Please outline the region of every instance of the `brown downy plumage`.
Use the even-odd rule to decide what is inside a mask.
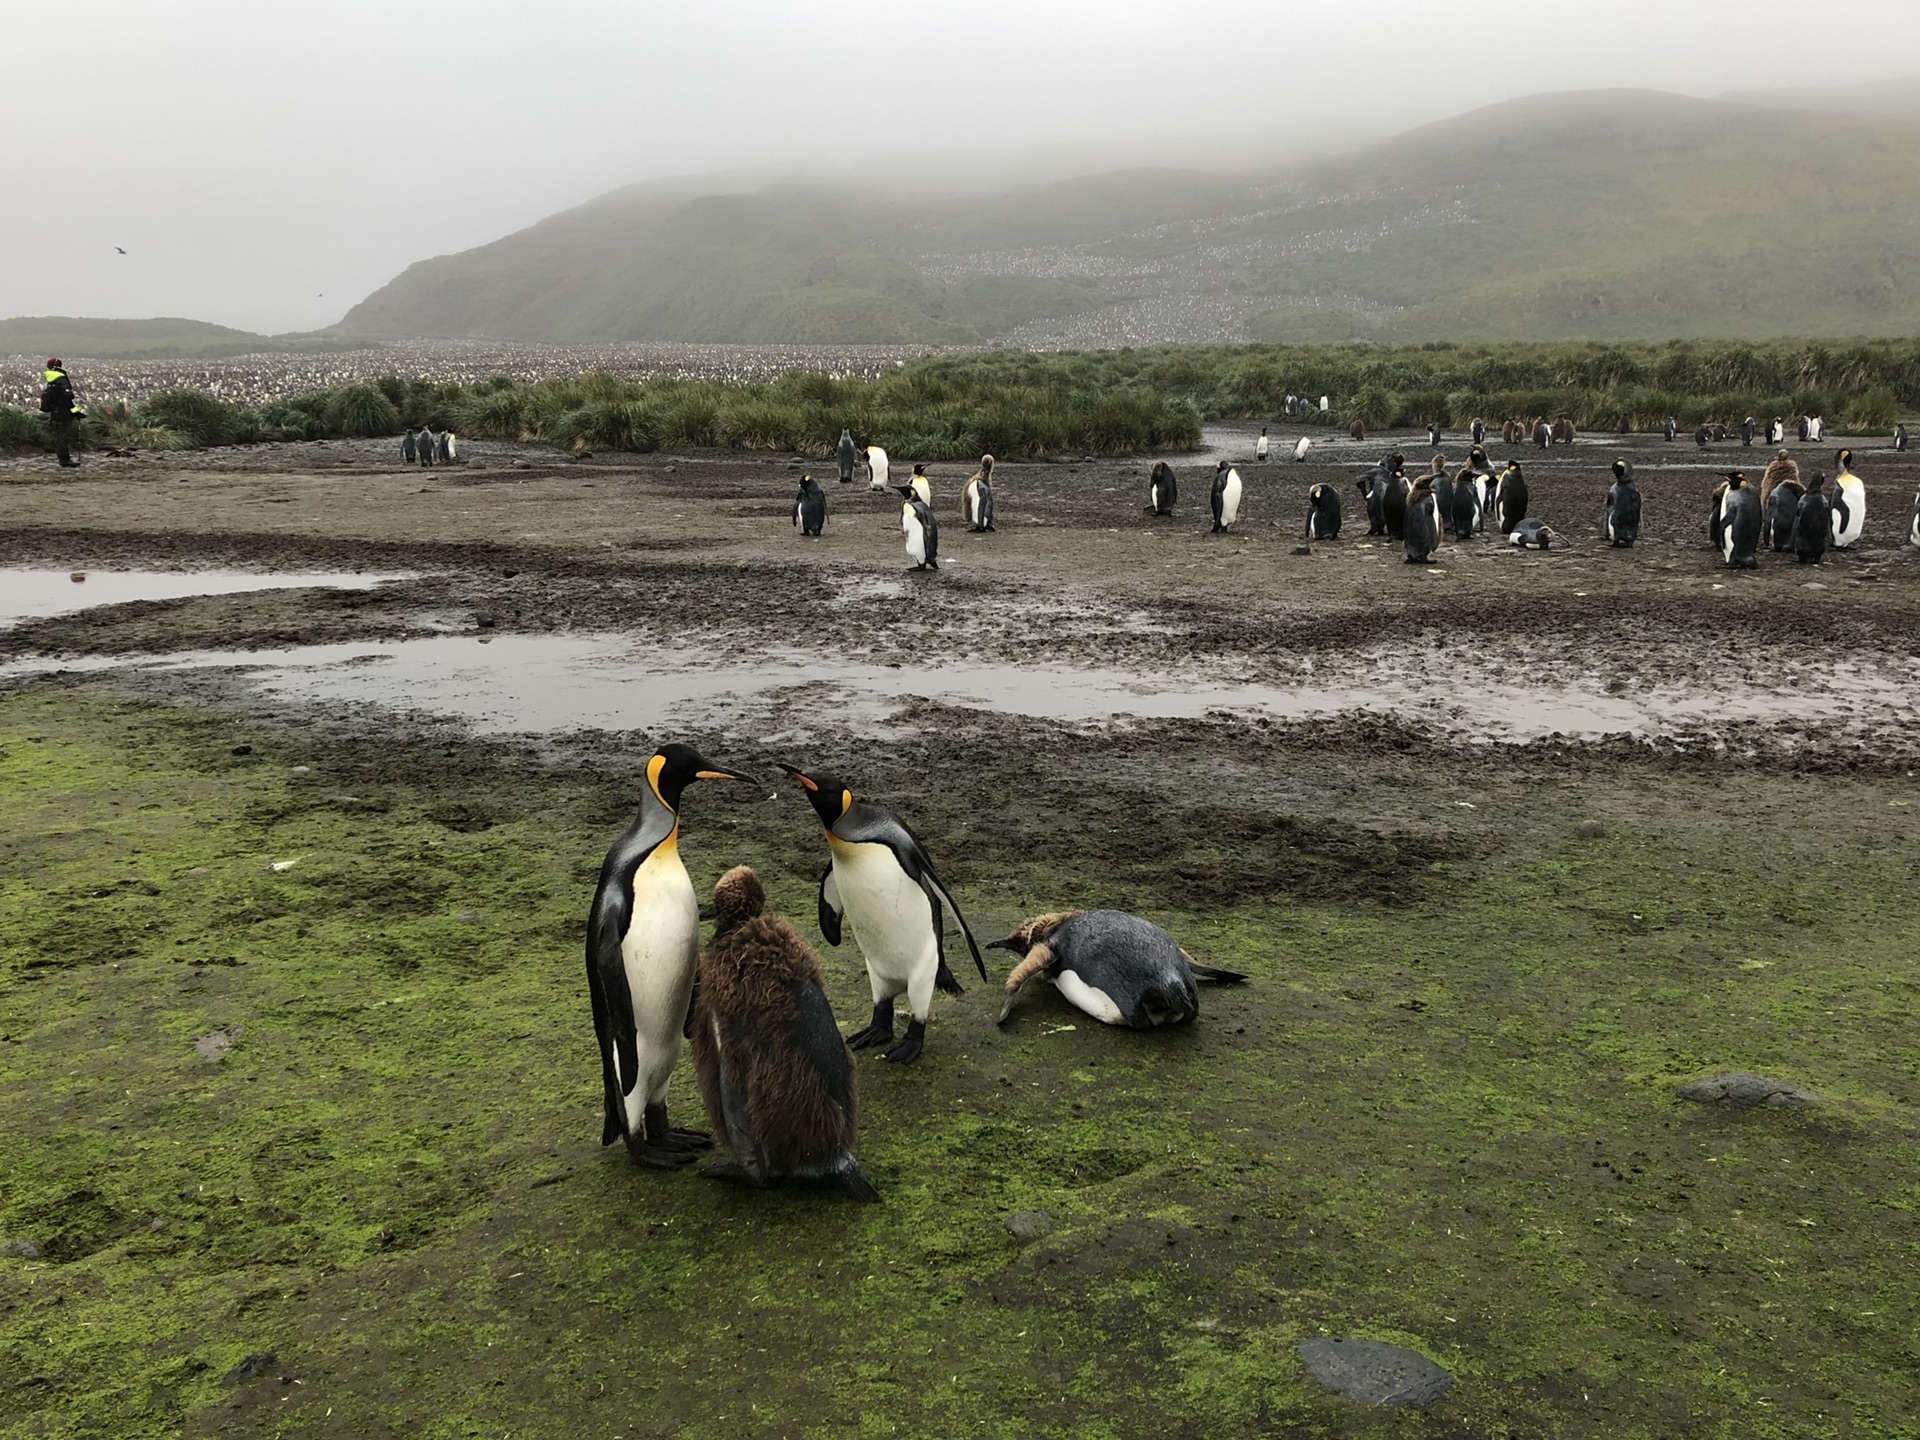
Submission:
[[[1363,425],[1358,419],[1349,424],[1348,431],[1350,438],[1356,441],[1362,441],[1365,437],[1365,430]]]
[[[995,461],[994,457],[990,453],[982,455],[978,469],[960,489],[960,517],[963,522],[971,523],[971,517],[969,508],[970,496],[974,482],[983,481],[990,484]]]
[[[878,1194],[861,1173],[852,1151],[856,1117],[853,1058],[840,1034],[825,995],[820,961],[782,916],[764,914],[765,892],[751,868],[737,867],[722,877],[714,891],[716,938],[701,954],[689,1029],[697,1078],[714,1130],[726,1136],[738,1163],[709,1169],[708,1174],[764,1186],[786,1177],[829,1184],[853,1199],[878,1200]]]
[[[1051,953],[1045,941],[1060,925],[1083,912],[1075,910],[1039,915],[1016,927],[1004,941],[997,942],[998,947],[1013,950],[1024,957],[1008,976],[1005,987],[1010,996],[1017,992],[1027,979],[1051,962]]]
[[[1551,438],[1554,443],[1571,445],[1574,441],[1576,434],[1575,428],[1570,419],[1563,417],[1553,422],[1551,428]]]
[[[1774,488],[1779,484],[1790,481],[1797,485],[1801,484],[1799,467],[1785,447],[1778,449],[1776,458],[1770,462],[1763,475],[1761,490],[1761,501],[1763,512]]]

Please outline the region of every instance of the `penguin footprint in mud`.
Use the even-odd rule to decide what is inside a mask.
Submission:
[[[1006,980],[1007,998],[998,1019],[1005,1024],[1022,988],[1035,974],[1045,973],[1068,1002],[1104,1024],[1141,1029],[1188,1023],[1199,1014],[1197,979],[1229,984],[1245,982],[1245,974],[1196,964],[1164,929],[1138,916],[1111,910],[1061,912],[1035,917],[987,948],[1007,950],[1023,957]]]
[[[765,914],[764,889],[754,872],[743,865],[724,874],[714,890],[715,939],[701,955],[689,1029],[697,1077],[711,1124],[730,1146],[735,1161],[706,1168],[704,1175],[762,1187],[787,1179],[830,1185],[853,1200],[876,1201],[880,1196],[863,1175],[853,1152],[857,1106],[853,1055],[841,1037],[825,992],[820,962],[783,917]]]

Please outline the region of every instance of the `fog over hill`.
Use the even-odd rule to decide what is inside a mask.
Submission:
[[[860,188],[791,176],[719,175],[629,186],[477,249],[417,263],[348,313],[341,331],[386,337],[471,337],[558,342],[647,341],[1004,343],[1050,347],[1236,340],[1637,338],[1910,332],[1920,320],[1920,109],[1900,109],[1903,91],[1821,112],[1796,95],[1769,106],[1630,90],[1528,97],[1414,129],[1331,160],[1223,174],[1168,168],[1107,172],[996,194],[904,201],[878,183]]]

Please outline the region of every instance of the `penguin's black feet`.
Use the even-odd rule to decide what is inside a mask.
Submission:
[[[989,524],[984,527],[984,531],[987,533],[997,533],[996,528],[993,524]]]
[[[680,1168],[691,1163],[695,1157],[692,1150],[672,1149],[652,1144],[630,1133],[625,1138],[625,1144],[630,1158],[635,1165],[645,1168],[672,1170]]]
[[[890,1042],[894,1037],[892,999],[875,1004],[870,1023],[866,1028],[849,1037],[846,1042],[850,1048],[859,1050]]]
[[[894,1063],[910,1063],[920,1058],[924,1049],[925,1021],[916,1018],[910,1021],[906,1034],[900,1042],[885,1052],[883,1058]]]
[[[654,1143],[662,1148],[679,1151],[694,1152],[712,1149],[715,1143],[711,1133],[678,1127],[673,1127]]]

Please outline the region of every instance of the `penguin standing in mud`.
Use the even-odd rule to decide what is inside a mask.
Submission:
[[[1468,466],[1461,469],[1451,485],[1450,504],[1451,527],[1456,540],[1470,540],[1482,527],[1482,510],[1479,485],[1472,469]]]
[[[1172,466],[1163,460],[1154,462],[1150,470],[1149,481],[1149,513],[1157,518],[1172,517],[1177,496],[1177,480]]]
[[[1697,447],[1703,450],[1707,448],[1711,437],[1711,427],[1703,423],[1696,431],[1694,438]]]
[[[1367,511],[1369,524],[1368,536],[1380,536],[1386,533],[1384,504],[1388,477],[1385,471],[1377,467],[1358,480],[1357,487],[1362,494]]]
[[[1164,929],[1135,915],[1111,910],[1067,911],[1035,917],[986,948],[1007,950],[1022,957],[1005,982],[1007,997],[997,1023],[1006,1024],[1022,987],[1036,974],[1046,974],[1069,1003],[1102,1023],[1142,1030],[1191,1022],[1199,1013],[1196,978],[1229,985],[1246,981],[1245,974],[1196,964]]]
[[[686,787],[701,779],[752,780],[750,776],[716,766],[686,745],[668,744],[649,758],[641,807],[635,821],[606,854],[590,911],[585,953],[588,984],[603,1070],[604,1117],[602,1145],[622,1139],[636,1164],[668,1169],[690,1162],[694,1150],[712,1145],[708,1135],[668,1126],[665,1099],[686,1024],[699,949],[698,905],[690,878],[678,854],[679,804]]]
[[[1824,473],[1815,471],[1797,507],[1794,531],[1793,546],[1797,564],[1819,563],[1827,550],[1830,538],[1832,521],[1830,504],[1824,492],[1826,480]]]
[[[896,487],[903,500],[901,521],[907,557],[914,562],[910,569],[916,571],[937,570],[938,526],[930,506],[919,498],[910,484]]]
[[[885,493],[888,488],[889,462],[887,452],[878,446],[868,445],[861,448],[859,453],[867,463],[869,472],[868,489],[870,493]]]
[[[1222,533],[1236,523],[1242,498],[1242,483],[1236,469],[1223,459],[1217,463],[1211,491],[1212,528],[1210,533]]]
[[[826,514],[825,493],[810,475],[803,475],[795,503],[793,524],[800,529],[803,536],[817,538],[821,535]]]
[[[1752,569],[1757,567],[1757,553],[1761,532],[1761,510],[1758,496],[1743,472],[1729,472],[1720,502],[1720,544],[1725,563],[1732,568]]]
[[[989,453],[981,456],[978,467],[963,489],[963,506],[965,497],[975,482],[990,490],[996,461],[993,455]]]
[[[1430,563],[1440,544],[1440,507],[1434,489],[1434,476],[1422,475],[1413,486],[1405,505],[1403,532],[1406,563]]]
[[[1256,459],[1258,463],[1265,464],[1269,458],[1269,439],[1267,427],[1263,426],[1256,441]]]
[[[929,480],[927,476],[925,462],[914,464],[908,483],[908,487],[914,496],[923,504],[931,508],[933,501]]]
[[[1910,520],[1908,540],[1910,545],[1920,548],[1920,492],[1917,492],[1910,515]]]
[[[1342,505],[1337,488],[1323,483],[1313,486],[1309,492],[1306,537],[1308,542],[1337,539],[1342,525]]]
[[[844,429],[836,448],[840,483],[851,483],[859,454],[858,448],[848,429]]]
[[[968,479],[962,491],[963,516],[969,530],[974,533],[994,532],[994,496],[989,470],[983,470]]]
[[[1544,522],[1536,518],[1522,518],[1508,535],[1509,543],[1518,548],[1545,550],[1551,549],[1554,533]]]
[[[1498,486],[1498,479],[1483,448],[1477,445],[1470,451],[1468,466],[1472,473],[1479,513],[1478,528],[1484,529],[1489,522],[1488,517],[1496,514],[1495,503]]]
[[[781,768],[800,784],[825,828],[831,859],[819,885],[818,923],[829,944],[840,945],[843,918],[850,924],[866,962],[874,1004],[870,1024],[848,1040],[853,1049],[867,1048],[893,1040],[894,998],[905,991],[912,1013],[906,1036],[885,1052],[885,1059],[906,1063],[920,1057],[934,988],[957,994],[961,988],[945,962],[942,902],[952,910],[983,980],[987,978],[980,950],[957,904],[939,879],[921,841],[903,821],[881,805],[856,800],[844,781],[783,764]]]
[[[1640,524],[1641,500],[1631,462],[1618,457],[1611,468],[1615,477],[1607,492],[1603,517],[1603,532],[1610,545],[1616,548],[1627,548],[1635,545]]]
[[[724,874],[714,890],[715,938],[700,956],[689,1032],[696,1073],[712,1129],[726,1138],[736,1160],[704,1169],[708,1178],[737,1180],[762,1189],[784,1178],[827,1184],[850,1198],[870,1202],[880,1199],[853,1155],[857,1106],[853,1055],[842,1038],[828,1000],[819,960],[783,917],[766,914],[764,888],[751,868],[740,866]]]
[[[1429,448],[1438,450],[1442,442],[1443,430],[1441,424],[1437,422],[1431,422],[1426,426],[1429,440]]]
[[[1529,512],[1529,495],[1526,481],[1518,461],[1510,461],[1499,479],[1495,499],[1495,505],[1502,534],[1507,536]]]
[[[1831,498],[1832,526],[1831,546],[1835,549],[1849,548],[1859,539],[1863,530],[1866,511],[1866,498],[1863,481],[1850,469],[1853,452],[1849,449],[1841,449],[1836,458],[1838,472],[1834,478],[1836,494]]]
[[[1310,437],[1302,436],[1297,442],[1293,452],[1293,459],[1295,463],[1300,463],[1305,461],[1311,448],[1312,442]]]
[[[1800,502],[1806,493],[1805,487],[1796,479],[1780,480],[1774,487],[1771,494],[1762,500],[1764,533],[1767,545],[1773,552],[1789,552],[1793,550]]]
[[[1382,517],[1386,533],[1391,539],[1405,538],[1410,485],[1404,471],[1404,458],[1397,453],[1390,457],[1391,462],[1381,501]]]

